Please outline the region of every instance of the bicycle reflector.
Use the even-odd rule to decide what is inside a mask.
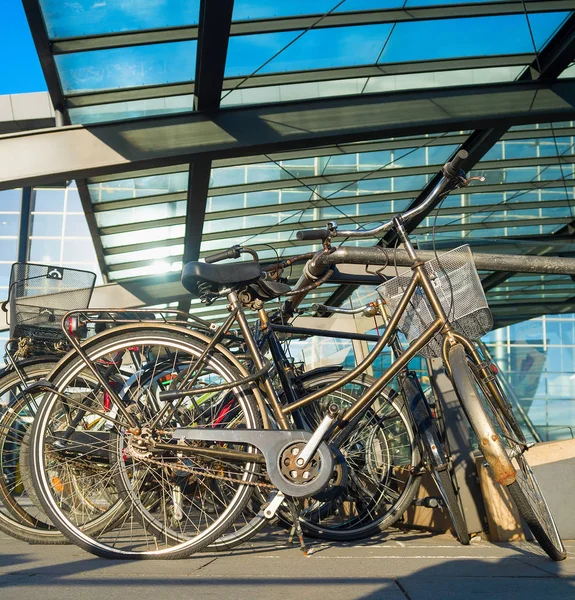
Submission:
[[[64,324],[65,332],[73,336],[82,338],[87,336],[87,325],[82,323],[77,315],[73,315],[66,318]]]

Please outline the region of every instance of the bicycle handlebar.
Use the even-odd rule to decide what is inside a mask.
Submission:
[[[457,183],[462,174],[460,168],[463,163],[468,157],[468,152],[462,148],[452,160],[446,163],[442,169],[443,176],[425,200],[419,205],[399,215],[402,219],[406,221],[422,212],[432,204],[434,200],[459,186],[455,185],[451,189],[449,184]],[[394,221],[390,220],[375,228],[363,230],[359,229],[353,230],[342,230],[338,231],[335,227],[331,227],[321,230],[304,230],[298,231],[296,235],[298,240],[325,240],[332,237],[361,238],[378,236],[388,230],[393,226]]]
[[[461,166],[468,157],[468,153],[465,149],[461,149],[452,160],[448,162],[444,165],[443,170],[444,175],[450,178],[456,178],[460,174]]]

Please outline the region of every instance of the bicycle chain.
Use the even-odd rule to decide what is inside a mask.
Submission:
[[[176,468],[197,476],[202,476],[210,478],[223,480],[242,485],[249,485],[266,489],[277,490],[277,488],[273,485],[268,483],[251,481],[241,481],[235,478],[223,475],[219,475],[203,471],[199,471],[181,463],[177,466],[166,465],[164,462],[148,457],[136,456],[129,451],[127,447],[125,450],[126,454],[138,459],[138,460],[147,462],[165,468]]]

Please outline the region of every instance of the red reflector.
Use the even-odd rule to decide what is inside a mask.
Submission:
[[[65,327],[70,334],[74,334],[73,320],[72,317],[68,317],[66,320],[65,325]]]
[[[497,375],[499,372],[499,370],[497,366],[493,363],[490,364],[490,369],[491,369],[493,373]]]

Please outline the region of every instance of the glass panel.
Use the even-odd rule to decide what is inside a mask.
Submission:
[[[197,41],[178,42],[119,48],[61,55],[55,56],[56,62],[64,93],[77,93],[101,90],[166,84],[193,80],[195,73],[196,49]]]
[[[476,84],[514,81],[527,65],[521,66],[498,67],[447,71],[380,77],[370,77],[363,91],[367,92],[396,91],[410,89],[418,89],[432,87],[444,87],[460,85],[472,85]]]
[[[90,233],[87,225],[86,218],[83,214],[81,215],[71,215],[67,214],[65,220],[65,236],[82,237],[89,237]]]
[[[529,52],[534,50],[525,14],[504,16],[466,18],[397,23],[378,63],[427,60],[469,56],[506,54]],[[529,20],[538,50],[566,18],[569,13],[543,13],[530,15]]]
[[[62,236],[63,220],[63,215],[59,214],[32,214],[32,236]]]
[[[54,240],[31,238],[30,255],[30,260],[33,262],[48,263],[59,263],[61,255],[61,239]]]
[[[64,211],[65,191],[64,189],[36,189],[35,191],[34,210],[38,212],[60,212]]]
[[[63,250],[63,259],[65,262],[69,261],[91,263],[96,261],[95,251],[90,239],[83,243],[75,239],[64,239]]]
[[[434,173],[449,155],[456,150],[457,146],[438,146],[430,148],[409,148],[396,151],[355,153],[319,157],[316,162],[312,157],[307,165],[302,164],[302,159],[253,164],[246,166],[225,167],[212,169],[210,183],[210,188],[245,184],[268,181],[279,181],[317,176],[342,174],[367,171],[375,173],[380,172],[387,174],[387,170],[391,171],[403,167],[417,167],[423,165],[430,165],[429,173]],[[348,185],[344,183],[340,186],[344,189]],[[369,174],[361,175],[367,178]]]
[[[0,238],[0,255],[4,261],[15,261],[17,256],[18,239],[5,239]]]
[[[88,186],[92,202],[96,203],[149,196],[159,195],[167,193],[180,192],[187,190],[189,174],[187,170],[182,172],[158,175],[153,175],[128,179],[121,179],[98,184],[89,184]]]
[[[174,114],[194,111],[193,95],[184,95],[169,97],[114,103],[68,109],[72,124],[80,123],[84,124],[128,119],[163,114]]]
[[[260,104],[326,97],[350,95],[367,92],[397,91],[411,89],[423,89],[433,87],[442,87],[513,81],[528,65],[516,66],[427,73],[358,78],[329,81],[303,83],[230,90],[222,93],[221,106],[234,106]]]
[[[173,245],[160,248],[156,248],[145,250],[139,250],[132,252],[110,255],[106,257],[106,263],[109,265],[114,265],[144,260],[158,260],[173,256],[181,256],[184,250],[184,244],[180,244],[178,245]]]
[[[312,4],[307,0],[291,0],[287,2],[283,0],[274,0],[265,2],[256,2],[252,0],[235,0],[233,16],[233,20],[247,20],[312,14],[321,15],[331,11],[336,6],[334,13],[367,10],[379,10],[389,8],[397,8],[434,5],[460,4],[463,0],[347,0],[339,6],[334,0],[315,0]],[[499,0],[466,0],[466,4],[483,2],[495,2]]]
[[[8,190],[0,191],[0,210],[5,211],[20,211],[22,190],[20,189],[13,190]]]
[[[152,265],[148,265],[124,270],[111,272],[109,275],[110,280],[117,280],[141,276],[152,275],[163,275],[172,272],[180,272],[182,268],[182,261],[177,261],[173,262],[167,261],[155,261]]]
[[[310,30],[265,66],[257,73],[283,72],[357,65],[375,63],[381,50],[382,42],[391,30],[391,24],[345,27]],[[297,37],[302,31],[268,33],[243,36],[234,36],[230,38],[226,65],[225,76],[230,77],[250,74]]]
[[[12,214],[0,213],[0,236],[18,236],[19,232],[20,214]]]
[[[198,23],[200,0],[172,0],[168,3],[163,0],[107,0],[98,2],[93,0],[75,0],[71,3],[60,0],[39,0],[50,38],[85,36],[132,30],[151,29],[196,24]]]
[[[99,227],[106,227],[120,225],[128,223],[153,222],[162,219],[185,216],[186,212],[186,202],[182,201],[146,206],[107,211],[100,213],[96,213],[96,220]]]
[[[12,266],[12,262],[8,263],[0,263],[0,287],[7,288],[9,284],[9,280]],[[9,255],[2,254],[3,259],[11,261],[15,259],[15,255],[13,258]],[[3,240],[0,240],[0,247],[2,247]],[[14,247],[14,253],[16,253],[16,249]],[[7,293],[3,296],[7,298]]]
[[[524,14],[507,16],[460,18],[387,24],[355,26],[308,30],[298,38],[300,31],[255,34],[230,38],[225,76],[230,77],[250,74],[255,71],[259,73],[283,72],[379,63],[415,61],[451,58],[465,56],[495,55],[533,52],[533,43]],[[530,14],[530,23],[538,50],[568,15],[568,13]],[[494,31],[506,32],[501,35],[493,35]]]
[[[175,226],[161,227],[137,231],[115,234],[101,236],[102,244],[104,248],[109,248],[156,241],[160,241],[179,238],[183,238],[185,231],[185,225],[173,225]]]

